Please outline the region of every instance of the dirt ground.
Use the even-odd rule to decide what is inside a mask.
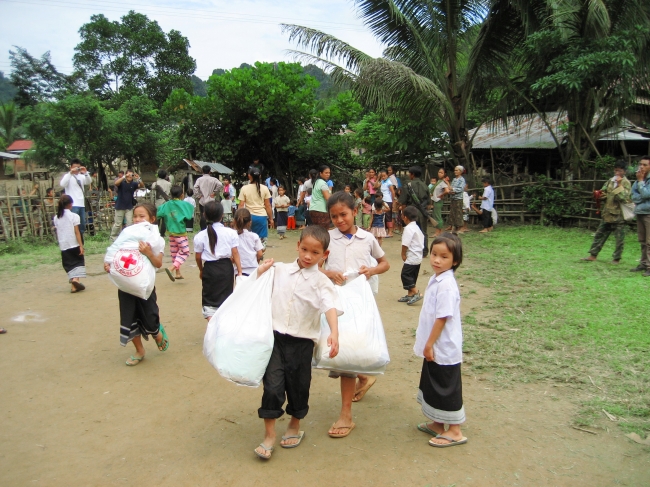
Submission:
[[[469,444],[440,450],[428,446],[428,437],[415,429],[424,418],[415,399],[422,361],[411,354],[420,306],[409,307],[395,301],[401,296],[399,238],[384,243],[392,269],[381,277],[378,299],[392,358],[388,371],[354,409],[356,428],[347,439],[330,439],[325,432],[337,416],[340,405],[339,383],[320,371],[314,371],[309,413],[303,424],[306,438],[298,449],[276,449],[270,462],[260,460],[252,453],[263,437],[263,423],[257,416],[262,390],[239,387],[222,379],[201,354],[205,323],[200,314],[201,284],[192,258],[184,267],[185,281],[171,283],[163,273],[158,275],[157,290],[162,319],[171,341],[170,350],[161,354],[152,342],[146,342],[147,358],[135,368],[124,364],[134,347],[120,347],[116,288],[101,271],[102,255],[88,257],[87,292],[71,296],[64,271],[57,265],[45,265],[5,276],[0,285],[1,325],[10,331],[0,337],[0,409],[3,418],[0,433],[0,486],[130,485],[135,486],[279,485],[286,486],[322,485],[487,486],[570,486],[650,485],[650,458],[644,448],[627,440],[615,424],[592,435],[570,427],[578,403],[570,388],[544,383],[500,386],[473,371],[471,366],[464,366],[464,398],[468,421],[463,429]],[[283,242],[272,236],[267,256],[286,262],[295,257],[295,234]],[[480,305],[487,292],[463,280],[462,267],[457,274],[464,291],[477,290],[462,301],[464,313]],[[423,288],[430,275],[419,277]],[[287,419],[278,423],[280,428],[286,427]]]

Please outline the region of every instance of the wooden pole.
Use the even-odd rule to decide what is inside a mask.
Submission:
[[[12,211],[11,203],[9,194],[9,190],[7,188],[6,194],[7,206],[9,214],[10,223],[11,229],[11,234],[12,238],[16,238],[17,230],[18,230],[16,225],[16,229],[15,227],[16,233],[14,230],[14,221]]]
[[[492,182],[495,183],[495,164],[492,147],[490,145],[490,152],[492,167]]]

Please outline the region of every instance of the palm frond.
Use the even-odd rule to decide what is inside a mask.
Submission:
[[[585,35],[602,38],[609,34],[611,29],[611,22],[607,6],[603,0],[586,0],[586,12],[584,28]]]
[[[290,24],[281,24],[283,33],[289,33],[289,41],[293,41],[300,46],[313,52],[316,57],[330,60],[347,70],[351,72],[357,72],[361,64],[373,58],[347,43],[333,36],[318,30],[302,26]]]

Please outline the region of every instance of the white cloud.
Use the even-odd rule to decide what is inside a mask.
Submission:
[[[197,76],[205,80],[215,68],[231,69],[245,62],[251,64],[256,61],[292,61],[285,51],[296,47],[289,43],[287,35],[281,33],[280,23],[295,23],[317,28],[336,36],[375,57],[381,55],[381,47],[358,18],[351,1],[333,0],[319,2],[309,1],[234,0],[229,2],[216,0],[179,1],[161,0],[136,0],[132,2],[100,0],[6,0],[0,3],[0,17],[5,19],[0,34],[0,70],[8,74],[10,70],[8,51],[13,44],[26,48],[32,55],[39,56],[49,50],[55,65],[62,71],[68,73],[72,71],[72,58],[75,46],[79,41],[78,29],[94,14],[102,13],[112,20],[117,20],[131,9],[144,14],[157,21],[166,32],[175,28],[190,40],[191,48],[190,53],[197,61]]]

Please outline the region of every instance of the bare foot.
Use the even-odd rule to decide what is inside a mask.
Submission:
[[[478,232],[479,233],[488,233],[488,229],[486,229],[488,228],[484,229]]]
[[[583,258],[580,260],[587,261],[595,261],[598,259],[594,256],[588,256],[590,257]]]

